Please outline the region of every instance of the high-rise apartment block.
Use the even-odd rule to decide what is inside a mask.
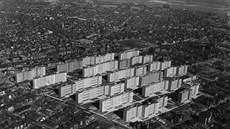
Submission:
[[[173,66],[171,61],[154,61],[153,55],[140,55],[140,50],[133,49],[118,53],[110,53],[102,55],[90,56],[85,57],[79,60],[56,64],[56,73],[47,76],[45,67],[37,67],[29,71],[26,71],[16,74],[16,81],[21,82],[27,80],[33,80],[33,86],[35,90],[50,85],[57,85],[58,93],[59,97],[62,98],[73,96],[74,100],[80,104],[93,103],[97,103],[95,107],[98,107],[100,112],[112,112],[121,109],[122,113],[121,117],[127,122],[132,122],[140,120],[144,120],[159,115],[159,112],[165,111],[168,104],[169,97],[182,103],[186,102],[197,96],[199,91],[199,84],[196,80],[196,77],[188,77],[188,65]],[[79,72],[77,78],[72,77],[67,79],[72,73],[67,76],[67,72]]]

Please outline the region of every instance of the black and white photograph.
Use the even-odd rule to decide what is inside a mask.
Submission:
[[[0,129],[230,129],[230,0],[0,0]]]

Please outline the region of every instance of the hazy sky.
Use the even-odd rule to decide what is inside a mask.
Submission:
[[[230,5],[230,0],[100,0],[102,1],[117,2],[143,2],[152,1],[150,2],[155,1],[174,2],[178,2],[192,4],[199,4],[197,3],[204,4],[208,4],[223,5]]]
[[[101,1],[105,1],[117,3],[131,3],[129,2],[138,3],[145,3],[152,2],[153,5],[155,1],[156,2],[163,2],[163,3],[167,2],[171,2],[174,3],[170,6],[174,7],[191,8],[197,10],[208,10],[214,12],[225,12],[230,5],[230,0],[98,0]]]

